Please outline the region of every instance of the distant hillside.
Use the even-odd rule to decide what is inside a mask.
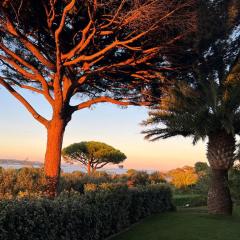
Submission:
[[[43,163],[35,161],[22,160],[8,159],[0,159],[0,165],[4,165],[2,164],[7,165],[29,165],[27,166],[31,165],[35,165],[42,166],[43,164]]]

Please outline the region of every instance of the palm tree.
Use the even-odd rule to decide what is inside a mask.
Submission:
[[[175,136],[180,135],[193,138],[193,145],[200,140],[208,139],[207,148],[207,158],[211,167],[212,179],[209,189],[208,196],[208,207],[209,213],[218,214],[232,214],[232,202],[228,184],[228,169],[232,166],[235,159],[235,151],[236,147],[235,140],[235,136],[240,133],[240,82],[236,74],[232,73],[230,73],[224,82],[216,81],[219,79],[207,80],[198,79],[195,83],[189,83],[181,81],[175,83],[171,88],[167,90],[162,98],[159,106],[149,112],[149,118],[142,124],[147,125],[156,125],[152,128],[143,132],[146,139],[153,141],[160,139],[164,139]]]
[[[176,81],[167,88],[160,101],[160,105],[149,113],[149,119],[143,124],[148,125],[157,125],[151,129],[144,131],[146,138],[153,141],[179,135],[186,137],[192,137],[194,144],[201,139],[207,139],[207,157],[211,168],[212,176],[212,181],[209,187],[208,200],[208,208],[210,213],[228,214],[232,214],[232,202],[228,185],[228,170],[233,164],[235,157],[235,136],[240,134],[240,33],[239,29],[240,23],[240,0],[235,1],[231,0],[230,1],[218,0],[214,1],[208,0],[200,0],[198,6],[198,26],[195,33],[186,44],[186,51],[180,56],[173,55],[171,60],[172,66],[178,66],[186,64],[186,68],[166,75],[168,77]]]

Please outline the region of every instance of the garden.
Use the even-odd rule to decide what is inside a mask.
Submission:
[[[104,239],[108,237],[112,239],[157,239],[161,238],[172,239],[194,239],[195,233],[199,232],[198,239],[225,239],[228,235],[234,240],[238,237],[238,226],[240,219],[240,214],[238,204],[240,197],[239,193],[240,171],[238,165],[234,168],[229,176],[230,187],[234,201],[234,212],[232,217],[208,215],[206,193],[209,183],[209,168],[207,164],[199,162],[195,164],[195,168],[186,168],[172,170],[165,174],[158,172],[149,173],[130,169],[126,174],[112,175],[102,171],[89,174],[77,171],[72,173],[61,173],[58,196],[54,200],[46,198],[44,194],[45,183],[44,170],[36,168],[22,168],[18,170],[10,169],[0,169],[0,199],[0,239],[62,239]],[[194,183],[185,179],[195,180],[191,174],[198,176]],[[168,184],[164,178],[171,176],[172,180]],[[216,226],[222,229],[216,233]]]
[[[33,120],[44,128],[46,135],[46,146],[42,167],[0,168],[0,240],[53,240],[150,239],[200,239],[237,239],[240,220],[240,159],[240,0],[42,0],[1,0],[0,8],[0,98],[7,93],[26,111]],[[111,136],[107,137],[108,142],[98,142],[99,137],[94,131],[90,142],[78,135],[78,142],[64,143],[65,132],[76,113],[82,113],[104,103],[115,105],[124,110],[129,106],[143,108],[149,113],[141,121],[139,135],[149,143],[179,136],[191,139],[194,146],[201,140],[205,145],[207,163],[196,157],[195,166],[185,166],[165,171],[147,171],[128,169],[122,174],[104,172],[103,168],[110,163],[121,168],[128,155],[111,145]],[[0,124],[6,137],[11,131],[8,121],[2,120],[8,112],[8,103],[1,101],[1,110],[4,114],[0,118]],[[68,173],[61,170],[63,160],[70,164],[78,162],[85,170]],[[15,151],[10,143],[6,150],[0,146],[0,153],[9,156]],[[100,126],[96,117],[95,123],[103,132],[111,126]],[[93,128],[89,121],[83,129],[87,132]],[[36,144],[38,136],[32,136],[31,141]],[[112,123],[117,129],[126,127],[122,123],[117,126]],[[28,136],[28,127],[21,130]],[[14,115],[17,124],[18,115]]]

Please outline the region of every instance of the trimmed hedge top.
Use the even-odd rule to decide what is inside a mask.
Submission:
[[[170,189],[166,186],[162,185],[153,185],[149,187],[129,189],[121,187],[111,190],[91,191],[84,194],[74,193],[62,193],[59,197],[54,200],[45,199],[4,201],[0,202],[0,239],[9,240],[89,240],[98,240],[103,239],[127,227],[131,224],[151,214],[172,210],[171,193]]]

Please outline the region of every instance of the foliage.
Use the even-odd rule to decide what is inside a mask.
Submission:
[[[84,192],[84,184],[90,181],[90,180],[85,174],[81,172],[76,171],[72,173],[62,173],[60,179],[58,189],[59,192],[66,191],[70,192],[71,191],[73,190],[82,193]]]
[[[200,1],[198,13],[199,15],[198,30],[196,33],[196,37],[191,40],[194,42],[192,48],[189,44],[189,51],[193,53],[191,64],[186,72],[179,72],[179,79],[174,83],[174,87],[170,87],[161,100],[160,105],[157,110],[149,112],[150,118],[143,124],[150,125],[158,125],[158,127],[144,131],[146,138],[154,140],[180,135],[193,137],[193,142],[196,143],[197,141],[206,137],[212,132],[219,131],[223,129],[227,132],[234,134],[239,132],[239,120],[240,116],[239,111],[240,85],[238,80],[239,76],[239,53],[240,46],[238,26],[240,23],[239,1],[222,1],[224,0],[212,1]],[[234,9],[236,14],[232,20],[229,9]],[[219,22],[223,26],[219,29]]]
[[[211,174],[209,170],[206,174],[199,176],[198,180],[195,185],[193,189],[193,191],[199,194],[207,195],[209,189],[211,177]]]
[[[206,172],[209,170],[209,167],[207,163],[205,162],[196,162],[194,166],[195,170],[196,173],[199,174]]]
[[[161,100],[160,104],[153,110],[149,112],[149,119],[142,124],[154,127],[143,132],[146,139],[154,140],[163,139],[179,135],[186,137],[193,137],[193,144],[215,132],[219,132],[223,130],[230,134],[234,135],[240,133],[239,123],[240,119],[239,103],[240,95],[240,85],[238,80],[240,71],[239,64],[240,45],[239,30],[237,30],[240,23],[240,9],[239,1],[225,1],[221,0],[215,1],[200,1],[198,12],[198,27],[192,46],[189,43],[189,52],[192,52],[192,57],[189,68],[185,71],[179,72],[177,79],[166,91]],[[229,9],[234,9],[235,14],[232,20]],[[219,28],[220,21],[222,27]],[[189,61],[188,57],[185,61]]]
[[[211,176],[211,172],[209,166],[204,162],[197,162],[195,165],[195,170],[198,176],[197,182],[192,186],[186,187],[183,189],[173,189],[174,193],[180,198],[186,199],[184,198],[187,196],[206,196],[209,189],[210,182]],[[233,201],[238,204],[240,200],[239,187],[240,187],[239,182],[240,184],[240,171],[239,164],[237,164],[230,169],[229,174],[229,186],[233,197]]]
[[[229,175],[229,181],[231,192],[233,196],[234,201],[238,204],[240,203],[240,165],[238,164],[236,165],[230,170]]]
[[[110,163],[113,164],[117,164],[123,162],[126,158],[125,154],[118,150],[104,143],[93,141],[88,141],[90,142],[85,142],[75,143],[70,145],[62,150],[62,155],[65,160],[69,162],[78,161],[84,166],[87,168],[89,167],[88,171],[90,171],[88,173],[96,171],[96,170],[101,168]]]
[[[208,192],[210,183],[211,174],[210,167],[204,162],[196,162],[194,169],[190,167],[190,171],[184,173],[187,175],[185,176],[186,180],[196,179],[196,181],[192,184],[183,186],[179,188],[178,187],[174,185],[174,186],[173,190],[175,194],[180,195],[193,195],[191,194],[197,195],[201,195],[206,196]],[[176,170],[171,170],[168,172],[174,172],[179,169],[174,169]],[[179,172],[184,172],[184,171],[180,167]],[[184,174],[183,175],[182,180],[184,180]],[[167,173],[167,176],[169,176],[169,173]],[[180,177],[179,181],[182,181]]]
[[[194,168],[192,167],[186,166],[182,168],[173,169],[175,170],[170,170],[167,174],[170,179],[170,183],[174,185],[177,188],[185,188],[192,185],[196,184],[197,180],[198,180],[198,176],[196,173]]]
[[[147,186],[164,182],[164,178],[169,177],[167,172],[164,176],[162,173],[156,172],[149,174],[131,169],[125,174],[117,175],[112,175],[102,172],[97,172],[90,176],[84,173],[76,171],[72,173],[61,173],[59,188],[58,190],[60,194],[64,192],[70,194],[73,192],[77,192],[82,194],[90,190],[115,189],[121,187],[126,188],[127,184],[130,187],[143,186]],[[45,177],[44,176],[43,169],[27,168],[23,168],[18,170],[14,169],[8,169],[0,168],[0,199],[22,199],[31,198],[33,199],[43,197]],[[184,186],[183,188],[179,188],[173,187],[174,194],[186,196],[186,195],[206,195],[209,187],[210,177],[210,172],[209,169],[205,172],[201,171],[198,172],[198,181],[193,185]],[[230,188],[235,202],[240,201],[239,190],[239,168],[237,164],[233,169],[230,170],[229,179]],[[192,173],[190,170],[190,176]]]
[[[156,183],[160,183],[164,182],[160,173],[147,174],[146,172],[139,172],[135,170],[130,170],[136,173],[132,176],[126,174],[116,175],[108,174],[105,172],[96,172],[93,174],[89,175],[85,173],[77,171],[70,173],[66,173],[62,172],[60,177],[60,181],[58,189],[59,194],[60,193],[64,192],[68,193],[75,192],[83,193],[91,189],[95,190],[106,189],[115,189],[119,187],[126,187],[127,184],[133,187],[138,186],[143,186]],[[43,196],[45,185],[45,180],[44,173],[43,169],[35,168],[9,169],[0,168],[0,199],[30,198],[38,198]],[[128,182],[131,181],[131,184]]]
[[[165,177],[161,172],[157,171],[154,172],[149,175],[149,180],[151,184],[166,183]]]
[[[33,198],[42,196],[45,186],[45,178],[43,169],[36,168],[32,168],[10,169],[6,169],[2,168],[0,171],[0,199],[8,199],[25,197],[29,197]],[[113,182],[111,175],[104,173],[98,172],[91,176],[85,175],[87,174],[80,172],[76,171],[72,173],[62,173],[60,178],[60,182],[58,190],[59,192],[68,191],[66,192],[76,191],[84,194],[84,184],[93,184],[100,185],[103,183],[109,183]]]
[[[128,185],[131,186],[136,186],[141,185],[143,186],[149,184],[150,181],[149,176],[147,173],[148,172],[142,171],[138,171],[133,169],[129,169],[127,172],[128,181]]]
[[[206,195],[209,189],[210,181],[211,177],[211,173],[210,168],[207,164],[208,163],[202,162],[197,162],[195,165],[195,171],[197,172],[198,176],[198,180],[195,185],[194,188],[194,192],[199,193],[197,194],[202,194]]]
[[[97,185],[93,183],[88,183],[84,185],[84,192],[89,192],[98,190],[97,189]]]
[[[206,206],[207,204],[207,199],[206,195],[190,194],[182,194],[180,195],[174,195],[173,200],[174,205],[178,207],[191,207]]]
[[[43,171],[43,169],[27,168],[22,168],[18,170],[12,169],[1,169],[0,172],[0,199],[4,198],[23,197],[21,196],[30,197],[35,196],[42,193],[44,191],[45,179]]]
[[[32,200],[4,201],[0,202],[0,239],[9,240],[18,240],[23,239],[27,240],[34,239],[43,240],[47,239],[52,240],[58,239],[87,240],[98,240],[103,239],[127,227],[138,220],[154,213],[158,213],[172,210],[171,193],[168,187],[161,185],[127,190],[122,188],[111,190],[92,191],[82,195],[78,193],[74,193],[67,195],[63,192],[59,197],[54,200],[41,199],[39,200]]]

